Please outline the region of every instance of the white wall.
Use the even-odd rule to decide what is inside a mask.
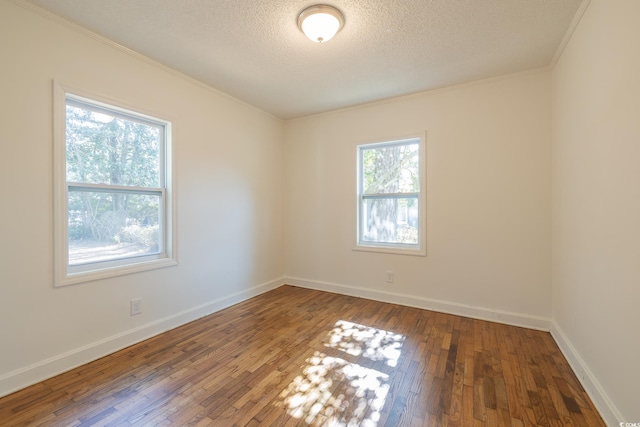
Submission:
[[[315,287],[484,317],[496,316],[496,310],[519,314],[508,321],[531,324],[520,315],[548,319],[550,312],[550,181],[551,99],[550,72],[536,71],[342,110],[287,122],[285,133],[285,223],[285,273],[289,282]],[[427,257],[422,257],[353,251],[356,237],[356,145],[422,133],[427,131]],[[384,281],[386,269],[395,271],[395,283],[391,286]]]
[[[156,332],[171,327],[279,284],[282,273],[282,195],[283,121],[147,61],[5,0],[0,5],[0,180],[3,184],[0,222],[0,396],[16,388]],[[52,287],[52,120],[51,115],[52,79],[89,91],[119,99],[174,121],[174,152],[177,178],[178,266],[116,278],[60,288]],[[143,298],[143,315],[129,317],[129,299],[136,297]]]
[[[614,403],[613,414],[617,421],[640,422],[640,367],[640,185],[640,27],[637,22],[640,12],[640,2],[633,0],[592,0],[553,72],[553,189],[552,194],[553,220],[553,314],[559,334],[567,339],[586,372],[581,373],[587,384]]]

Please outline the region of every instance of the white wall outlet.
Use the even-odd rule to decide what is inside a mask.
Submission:
[[[130,302],[130,314],[131,316],[141,314],[142,312],[142,299],[140,298],[135,298],[137,299],[132,299]]]
[[[388,283],[393,283],[394,281],[394,272],[392,271],[386,271],[385,274],[385,282]]]

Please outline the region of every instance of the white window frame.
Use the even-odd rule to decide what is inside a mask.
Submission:
[[[54,204],[53,219],[53,255],[54,260],[53,273],[55,287],[64,286],[177,265],[176,234],[175,189],[173,180],[172,125],[170,121],[162,118],[157,114],[148,112],[141,108],[129,106],[124,102],[82,90],[53,81],[53,200]],[[67,100],[88,104],[93,108],[107,110],[109,114],[118,116],[164,127],[164,137],[160,155],[160,187],[156,188],[120,186],[98,184],[67,182],[66,175],[66,110]],[[159,222],[160,226],[159,253],[69,266],[68,261],[68,190],[90,191],[123,192],[133,194],[147,194],[159,196],[161,205]]]
[[[356,224],[356,245],[352,250],[405,255],[426,256],[426,134],[411,136],[375,142],[360,144],[356,146],[356,213],[357,217]],[[384,194],[384,197],[415,197],[418,201],[418,244],[403,244],[383,242],[372,242],[363,240],[363,210],[364,200],[379,197],[375,195],[364,196],[363,191],[363,150],[381,148],[388,146],[409,144],[417,141],[419,145],[419,192],[413,193]]]

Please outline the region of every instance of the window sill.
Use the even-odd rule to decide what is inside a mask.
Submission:
[[[105,268],[84,272],[70,274],[66,274],[56,280],[54,286],[59,287],[93,281],[107,278],[121,276],[146,271],[173,266],[178,264],[176,260],[172,258],[160,258],[160,259],[128,264],[128,265]]]
[[[358,245],[353,248],[353,251],[373,252],[378,253],[392,254],[397,255],[420,256],[426,257],[426,249],[412,249],[395,247],[381,246]]]

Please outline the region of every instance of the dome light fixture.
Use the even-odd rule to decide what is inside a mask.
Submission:
[[[322,43],[331,39],[344,26],[344,17],[338,9],[328,5],[315,5],[303,10],[298,17],[298,26],[303,33],[311,40],[318,43]]]

